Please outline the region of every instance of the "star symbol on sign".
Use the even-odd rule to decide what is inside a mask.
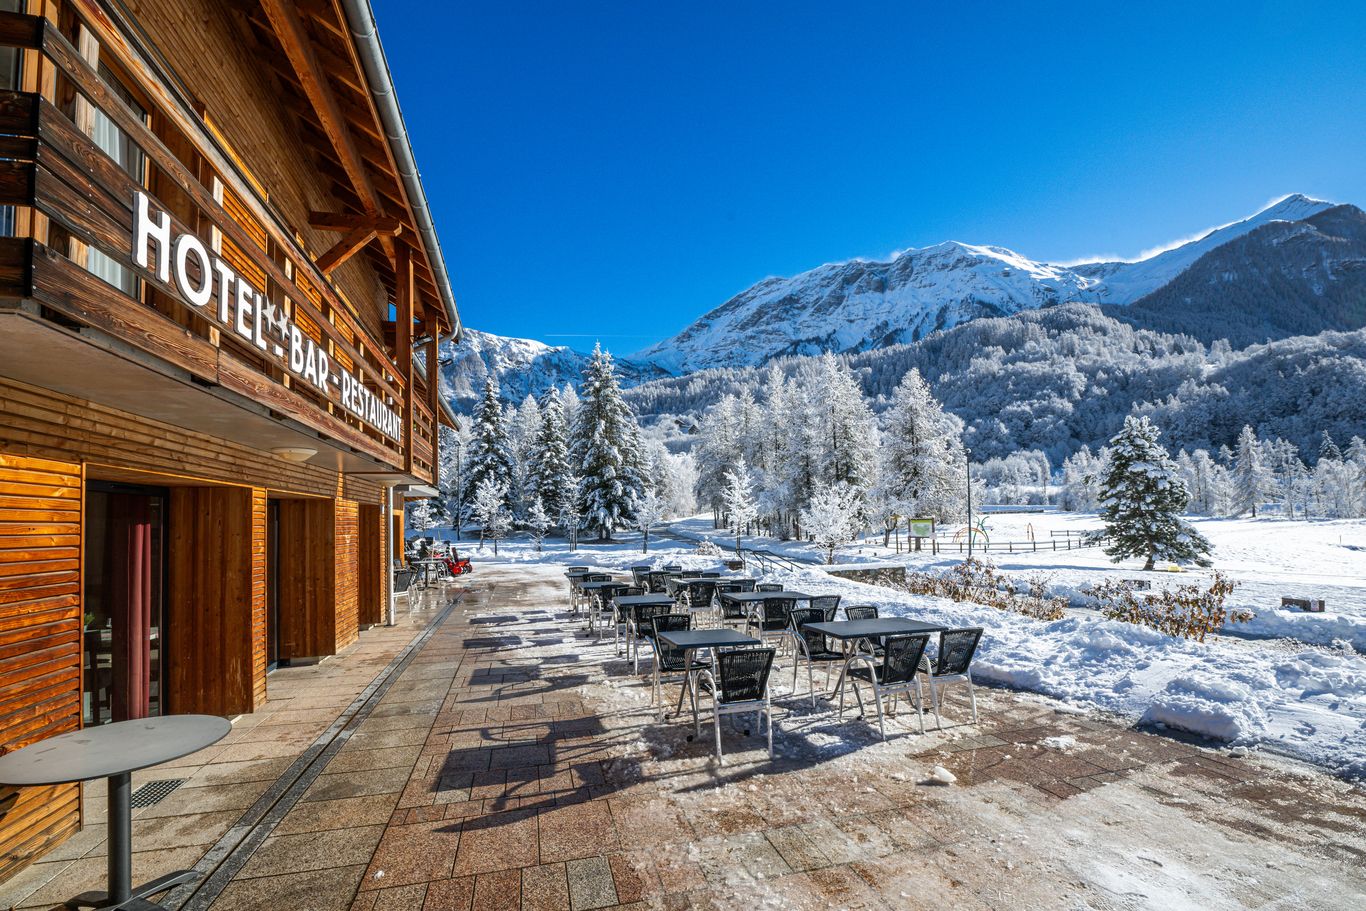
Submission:
[[[277,307],[274,302],[267,302],[263,312],[263,318],[282,339],[287,337],[288,318],[282,308]]]

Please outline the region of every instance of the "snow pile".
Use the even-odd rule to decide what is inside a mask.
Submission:
[[[1170,681],[1164,690],[1153,699],[1143,717],[1143,721],[1188,731],[1228,742],[1260,738],[1268,724],[1266,714],[1247,686],[1208,674],[1198,673],[1180,676]]]
[[[1078,744],[1077,739],[1071,735],[1062,735],[1045,738],[1039,743],[1043,748],[1062,752],[1066,752],[1075,748]]]

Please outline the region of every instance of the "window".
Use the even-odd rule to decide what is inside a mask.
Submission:
[[[21,49],[12,47],[0,47],[0,89],[9,90],[21,89],[20,79]],[[9,237],[14,235],[16,212],[14,206],[0,206],[0,236]],[[0,0],[0,12],[23,12],[24,0]]]
[[[145,156],[141,149],[102,111],[91,106],[90,134],[97,146],[107,154],[140,184],[145,185]],[[86,267],[89,271],[133,297],[139,296],[139,280],[133,272],[92,246],[88,251]],[[103,80],[135,115],[145,119],[146,112],[123,86],[113,72],[101,63],[98,69]]]

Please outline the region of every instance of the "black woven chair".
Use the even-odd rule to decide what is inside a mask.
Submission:
[[[686,650],[678,649],[659,639],[658,633],[684,631],[691,628],[691,615],[682,613],[655,615],[651,620],[651,633],[649,640],[655,653],[652,693],[652,704],[658,705],[658,718],[662,721],[664,717],[661,688],[662,679],[666,676],[682,679],[683,684],[674,714],[681,711],[684,696],[690,696],[695,715],[697,708],[697,695],[693,685],[693,673],[710,667],[710,662],[695,659],[687,660]]]
[[[841,599],[840,595],[813,596],[809,601],[809,607],[821,610],[827,614],[833,620]]]
[[[699,573],[700,578],[719,578],[723,575],[717,571],[707,571]]]
[[[832,665],[845,659],[844,652],[831,648],[829,641],[824,635],[805,628],[808,623],[831,621],[834,617],[834,607],[827,611],[815,608],[802,608],[791,611],[788,633],[793,643],[794,652],[792,692],[796,692],[798,668],[801,660],[806,661],[811,705],[815,708],[815,697],[813,667],[816,662],[826,666],[826,685],[830,684],[830,673]]]
[[[695,614],[708,613],[712,612],[712,605],[717,587],[717,583],[710,581],[691,581],[685,586],[684,593],[689,611]]]
[[[647,586],[647,581],[648,575],[652,568],[648,565],[635,565],[630,568],[635,585],[643,588]]]
[[[851,606],[844,607],[846,619],[851,621],[860,620],[869,620],[878,619],[878,608],[875,606]]]
[[[756,580],[745,578],[747,579],[732,580],[740,586],[739,591],[746,592],[754,592],[756,589]]]
[[[893,701],[903,695],[910,697],[913,689],[921,733],[924,734],[923,698],[918,672],[929,638],[928,634],[891,635],[884,640],[885,656],[881,663],[877,663],[868,654],[851,657],[846,679],[853,688],[861,713],[865,712],[858,681],[868,683],[872,691],[877,712],[878,725],[882,739],[886,739],[883,717],[883,698],[893,696]],[[844,689],[840,691],[840,718],[844,711]]]
[[[748,614],[743,605],[729,602],[722,595],[747,591],[742,586],[742,580],[722,580],[716,583],[716,592],[721,612],[722,623],[743,622],[748,620]]]
[[[758,616],[750,616],[747,626],[747,632],[751,635],[757,635],[761,641],[781,646],[785,641],[791,614],[795,606],[795,600],[787,598],[766,598],[760,603]]]
[[[617,654],[621,655],[621,645],[624,633],[628,631],[629,611],[616,604],[616,598],[641,595],[645,592],[641,586],[624,586],[615,590],[611,601],[614,611],[612,618],[614,637],[614,644]]]
[[[972,661],[984,630],[980,628],[962,628],[940,632],[937,655],[934,660],[922,657],[919,668],[928,680],[932,702],[938,728],[942,729],[940,710],[942,700],[941,687],[955,683],[965,683],[969,693],[973,725],[979,723],[970,669]]]
[[[681,574],[683,571],[683,567],[678,564],[668,564],[663,567],[663,569],[666,573],[677,574]]]
[[[760,724],[767,722],[768,748],[770,759],[773,755],[773,717],[768,682],[775,654],[773,648],[746,648],[719,652],[716,656],[716,671],[704,670],[699,675],[700,688],[711,696],[713,701],[713,723],[718,766],[724,764],[721,745],[720,719],[722,715],[755,713]]]
[[[783,590],[783,585],[778,583],[760,583],[756,585],[756,591],[761,592],[777,592]]]
[[[656,617],[675,613],[677,609],[675,605],[646,605],[636,608],[634,615],[635,622],[628,630],[628,638],[630,638],[634,658],[633,667],[633,673],[639,673],[640,644],[642,640],[650,643],[653,651],[653,639],[654,629],[652,621]],[[678,614],[682,616],[689,616],[686,614]]]
[[[646,584],[650,593],[663,593],[667,591],[666,582],[669,574],[662,570],[650,570],[646,575]]]

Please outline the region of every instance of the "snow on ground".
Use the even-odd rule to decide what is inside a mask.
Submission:
[[[1366,520],[1192,519],[1194,525],[1214,544],[1212,570],[1191,569],[1178,573],[1143,573],[1137,560],[1116,564],[1098,547],[1052,551],[1053,540],[1064,547],[1062,533],[1100,530],[1098,516],[1049,511],[1030,513],[988,513],[985,524],[992,546],[983,554],[1005,573],[1018,580],[1044,575],[1053,593],[1067,596],[1079,608],[1088,603],[1080,588],[1107,578],[1146,578],[1157,588],[1208,581],[1214,568],[1240,583],[1227,604],[1252,611],[1254,619],[1229,628],[1229,634],[1260,638],[1285,638],[1327,647],[1343,641],[1359,652],[1366,653]],[[836,562],[893,561],[918,570],[944,570],[963,558],[955,542],[938,555],[908,553],[881,546],[881,534],[869,536],[836,552]],[[824,557],[812,544],[746,537],[744,546],[769,550],[804,562],[820,562]],[[701,516],[675,523],[670,529],[689,538],[710,537],[725,545],[725,534],[711,529],[710,518]],[[1325,599],[1328,607],[1323,614],[1280,608],[1282,596]],[[1003,544],[1013,541],[1016,552],[1036,541],[1040,550],[1010,553]],[[962,525],[950,527],[942,538],[950,542]]]
[[[1265,642],[1213,639],[1204,643],[1174,639],[1146,628],[1078,613],[1048,624],[987,607],[913,595],[835,577],[814,566],[772,575],[771,579],[813,594],[841,594],[844,604],[876,604],[884,616],[908,616],[955,626],[980,625],[986,630],[974,670],[974,678],[1053,697],[1082,709],[1099,709],[1149,724],[1169,726],[1245,747],[1264,748],[1313,762],[1350,778],[1366,778],[1366,657],[1347,651]],[[478,568],[482,562],[578,564],[623,570],[636,563],[678,563],[690,569],[718,568],[719,558],[696,555],[692,544],[674,540],[653,542],[648,555],[641,554],[638,534],[611,545],[584,544],[575,552],[559,539],[548,540],[540,554],[523,538],[502,542],[497,559],[488,544],[481,551],[467,542],[461,550]],[[1073,551],[1046,562],[1000,561],[1010,571],[1046,570],[1079,581],[1109,570],[1100,551]],[[1326,530],[1300,566],[1312,579],[1332,579],[1336,591],[1362,593],[1343,572],[1345,560],[1330,564],[1326,555],[1334,552],[1334,533]],[[1255,568],[1266,546],[1256,528],[1290,523],[1229,523],[1230,557]],[[1344,537],[1361,534],[1361,523],[1323,523],[1325,530],[1339,524]],[[859,556],[855,546],[844,556],[866,560],[884,556],[867,549]],[[1289,582],[1277,575],[1261,584],[1280,592]],[[1304,592],[1323,593],[1326,582]]]

